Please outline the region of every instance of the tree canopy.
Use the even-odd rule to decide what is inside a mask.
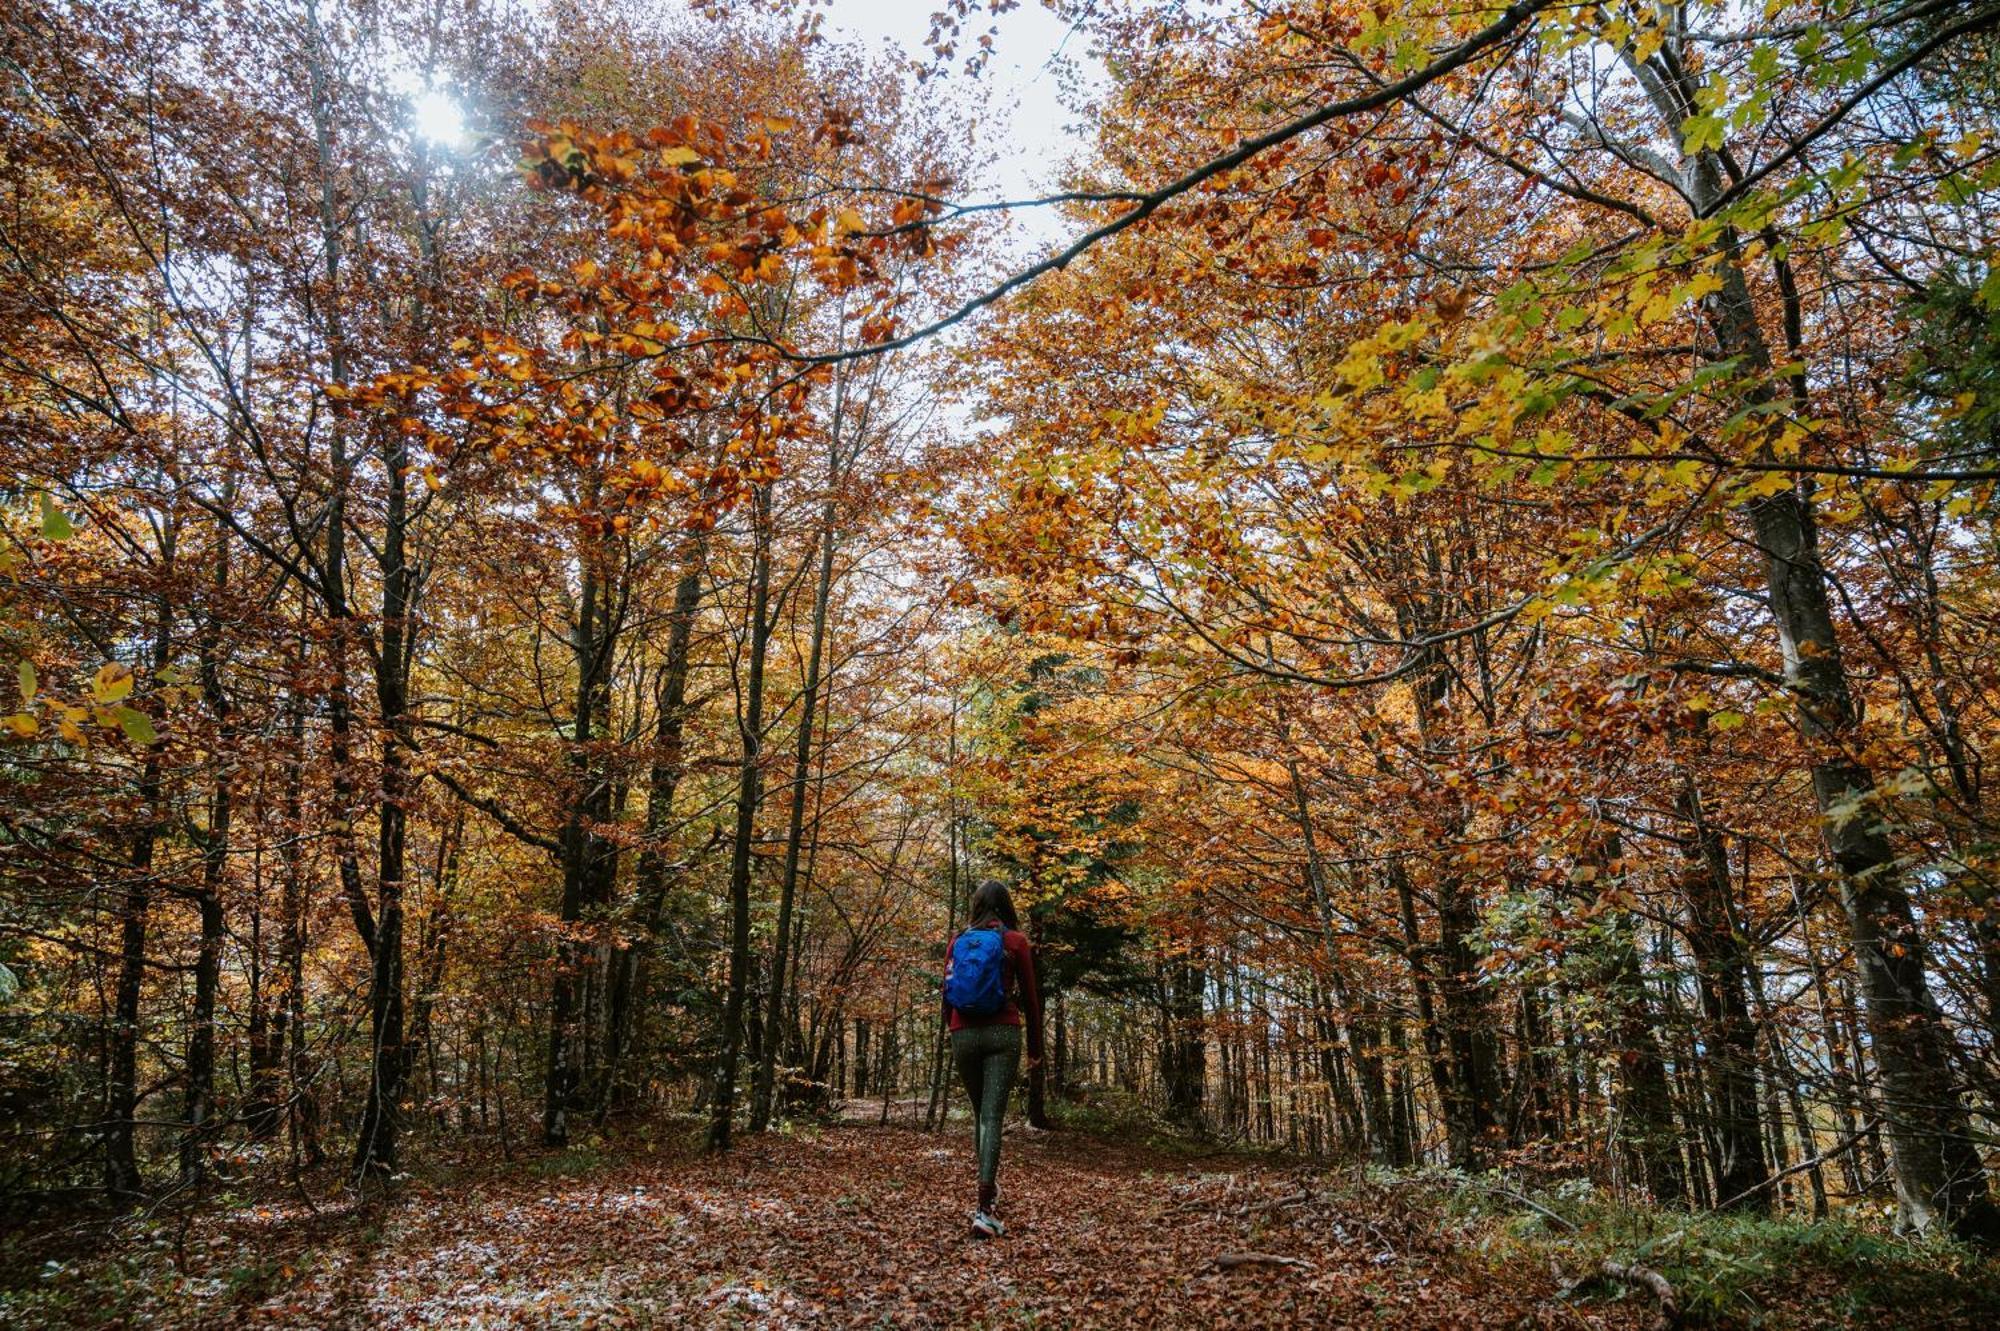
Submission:
[[[21,1198],[143,1199],[254,1175],[384,1181],[453,1139],[564,1144],[616,1121],[680,1114],[715,1148],[851,1098],[944,1112],[936,976],[977,878],[1010,882],[1045,957],[1052,1036],[1030,1113],[1110,1097],[1216,1139],[1401,1167],[1531,1170],[1678,1209],[1891,1212],[1897,1228],[2000,1243],[1989,1165],[2000,1085],[2000,822],[1984,760],[2000,739],[2000,49],[2000,4],[1938,0],[1455,4],[1050,2],[1106,76],[1077,108],[1090,137],[1043,198],[994,201],[983,80],[1014,6],[946,3],[920,63],[832,41],[815,4],[590,5],[284,0],[140,5],[23,2],[0,18],[0,642],[16,692],[0,721],[0,1183]],[[1025,259],[1007,221],[1033,211],[1067,237]],[[455,139],[419,127],[426,97],[464,110]]]

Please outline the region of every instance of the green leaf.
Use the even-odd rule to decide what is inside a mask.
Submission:
[[[1977,299],[1990,311],[2000,314],[2000,262],[1996,262],[1991,268],[1979,288]]]
[[[70,539],[74,534],[74,527],[70,519],[56,504],[48,493],[44,492],[40,495],[41,513],[41,535],[47,539],[60,541]]]
[[[1746,720],[1745,716],[1738,712],[1725,710],[1714,713],[1710,719],[1710,726],[1719,731],[1728,731],[1740,727]]]
[[[35,669],[31,662],[24,660],[19,663],[17,672],[23,707],[32,702],[38,691],[38,677]]]
[[[118,707],[114,713],[126,737],[136,744],[149,745],[155,743],[158,738],[154,725],[144,713],[130,707]]]
[[[1688,118],[1683,127],[1683,143],[1685,155],[1692,157],[1705,150],[1719,149],[1723,145],[1725,128],[1723,119],[1714,113],[1702,113]]]

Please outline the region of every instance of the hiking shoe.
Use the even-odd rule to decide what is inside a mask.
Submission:
[[[974,1213],[971,1224],[973,1238],[983,1239],[1000,1237],[1004,1232],[1004,1228],[999,1220],[984,1210],[979,1210]]]

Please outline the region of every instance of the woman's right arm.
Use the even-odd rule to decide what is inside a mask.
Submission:
[[[1039,1062],[1043,1055],[1043,1009],[1031,942],[1023,935],[1020,950],[1019,977],[1020,1006],[1026,1030],[1030,1064]]]

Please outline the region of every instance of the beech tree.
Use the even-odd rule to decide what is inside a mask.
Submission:
[[[715,1149],[846,1100],[937,1126],[949,1105],[934,986],[973,880],[1009,881],[1042,953],[1053,1036],[1025,1095],[1037,1124],[1088,1098],[1192,1132],[1319,1156],[1582,1179],[1660,1207],[1813,1214],[1881,1202],[1906,1230],[2000,1237],[1983,1153],[2000,1083],[2000,942],[1986,755],[2000,729],[1994,521],[1996,7],[1926,0],[1484,6],[1061,4],[1107,72],[1087,143],[1044,199],[991,199],[979,88],[1011,7],[952,0],[917,66],[831,44],[811,6],[706,4],[678,19],[632,10],[263,0],[231,9],[17,6],[0,70],[0,597],[16,699],[1,719],[0,956],[9,1187],[95,1189],[128,1206],[259,1172],[387,1184],[416,1159],[475,1141],[563,1150],[621,1124],[669,1124]],[[1023,261],[994,218],[1033,207],[1070,237]],[[427,134],[416,113],[442,101],[464,124]]]

